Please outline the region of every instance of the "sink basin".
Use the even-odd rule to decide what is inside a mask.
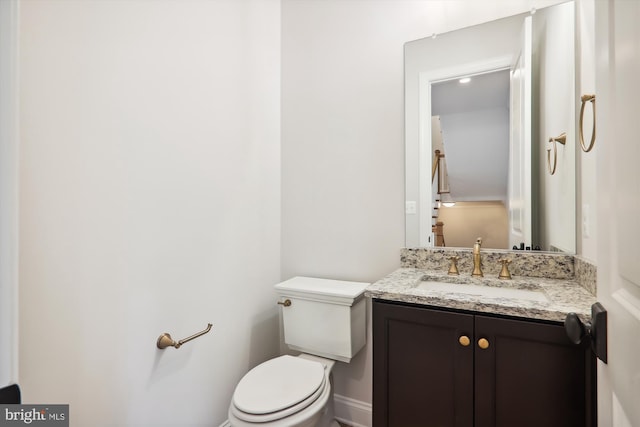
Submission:
[[[501,287],[469,284],[449,283],[434,281],[421,281],[416,288],[432,291],[463,294],[475,296],[479,296],[493,298],[504,298],[543,302],[550,302],[542,291],[521,289],[505,287]]]

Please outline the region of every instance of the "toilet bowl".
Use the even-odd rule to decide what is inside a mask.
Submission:
[[[333,419],[333,394],[331,384],[331,372],[335,361],[305,354],[296,357],[287,355],[269,360],[251,370],[242,379],[236,388],[229,410],[229,421],[233,427],[246,427],[259,425],[265,427],[334,427],[339,427]]]
[[[282,306],[285,343],[292,349],[303,353],[297,356],[285,355],[268,360],[250,370],[240,381],[236,387],[228,410],[229,422],[234,427],[340,427],[334,418],[332,371],[336,361],[348,362],[365,345],[365,325],[366,309],[363,294],[368,283],[351,282],[301,277],[296,277],[275,286]]]

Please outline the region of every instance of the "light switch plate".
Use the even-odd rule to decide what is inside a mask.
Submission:
[[[407,214],[416,214],[417,212],[417,210],[416,201],[406,201],[405,212]]]

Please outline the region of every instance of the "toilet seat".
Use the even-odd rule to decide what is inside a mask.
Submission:
[[[324,365],[317,361],[285,355],[265,362],[255,367],[244,376],[236,388],[230,409],[234,416],[241,420],[253,423],[263,423],[278,420],[300,412],[318,400],[330,387]]]

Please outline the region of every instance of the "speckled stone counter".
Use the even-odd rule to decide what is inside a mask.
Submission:
[[[531,277],[539,277],[559,279],[573,279],[575,275],[575,269],[574,256],[558,253],[531,251],[512,251],[489,249],[482,249],[482,267],[486,276],[498,275],[501,267],[500,260],[505,259],[511,260],[509,267],[512,275]],[[427,269],[446,272],[450,263],[449,259],[454,255],[459,257],[458,266],[461,274],[473,272],[473,262],[472,249],[468,248],[404,248],[401,252],[401,267]]]
[[[445,269],[417,268],[401,268],[371,285],[365,290],[365,295],[371,298],[441,307],[527,318],[563,322],[568,313],[575,312],[584,320],[589,320],[592,306],[596,298],[575,280],[566,278],[558,279],[554,278],[523,276],[513,276],[513,280],[501,280],[496,277],[490,277],[486,273],[484,278],[471,277],[469,273],[463,273],[462,268],[460,276],[448,276]],[[514,289],[536,291],[544,295],[544,301],[535,301],[528,298],[515,297],[506,292],[497,291],[491,295],[479,295],[474,292],[466,292],[472,288],[456,286],[458,284],[473,285],[503,289]],[[444,290],[435,290],[421,287],[425,281],[450,283],[452,288]]]
[[[593,295],[597,295],[597,270],[596,266],[589,261],[585,259],[578,256],[574,256],[575,270],[575,276],[577,281],[587,290]]]

